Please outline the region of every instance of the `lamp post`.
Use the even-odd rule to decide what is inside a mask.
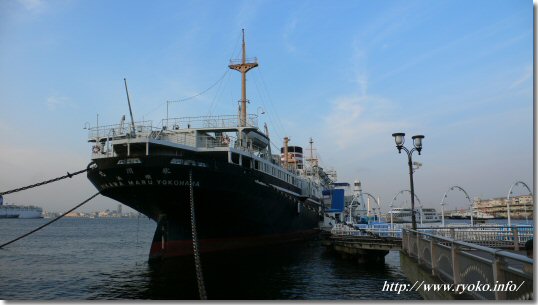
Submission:
[[[393,205],[394,204],[390,203],[390,213],[389,211],[390,215],[390,218],[391,230],[394,230],[393,221]]]
[[[407,153],[408,157],[408,161],[410,180],[411,199],[412,221],[412,229],[415,230],[417,229],[416,222],[415,208],[414,201],[414,193],[413,172],[413,168],[412,155],[414,151],[417,151],[420,156],[422,148],[422,141],[425,137],[422,135],[416,135],[412,137],[413,141],[414,148],[410,150],[404,146],[405,138],[405,133],[395,133],[391,135],[395,138],[396,147],[400,154],[402,149]]]

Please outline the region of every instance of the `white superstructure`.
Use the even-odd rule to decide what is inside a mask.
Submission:
[[[0,219],[5,218],[33,219],[38,218],[43,218],[43,212],[42,208],[34,206],[30,206],[8,205],[4,205],[0,198]]]
[[[418,223],[422,223],[441,222],[441,217],[434,208],[422,208],[424,209],[419,208],[420,209],[416,209],[416,220]],[[387,218],[391,218],[392,213],[392,218],[394,223],[409,223],[412,221],[411,212],[411,208],[393,208],[388,214]]]

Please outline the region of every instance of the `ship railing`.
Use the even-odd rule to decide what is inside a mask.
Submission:
[[[256,63],[257,65],[258,61],[257,57],[253,57],[251,58],[247,58],[245,59],[245,63],[249,64]],[[235,65],[242,64],[242,59],[231,59],[230,61],[230,65]]]
[[[102,139],[102,138],[114,140],[115,139],[139,137],[149,137],[152,132],[158,130],[158,129],[152,126],[152,121],[140,121],[135,123],[134,133],[131,124],[126,122],[122,124],[107,125],[103,126],[98,126],[89,128],[88,139],[91,140]]]
[[[208,149],[213,148],[230,147],[234,147],[237,140],[235,136],[223,135],[218,136],[202,135],[197,135],[193,133],[179,132],[174,132],[166,131],[160,134],[160,139],[172,142],[173,143],[199,148],[206,148]]]
[[[171,118],[162,120],[162,124],[163,128],[170,130],[188,129],[193,128],[193,129],[212,128],[221,128],[223,129],[240,127],[241,123],[240,118],[236,115],[225,115],[221,116],[207,116],[193,117]],[[246,127],[258,127],[258,116],[255,114],[249,114],[247,117]]]

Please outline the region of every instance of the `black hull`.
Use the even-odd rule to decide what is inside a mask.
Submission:
[[[285,191],[300,193],[299,189],[292,185],[256,170],[242,166],[209,159],[191,160],[190,165],[170,164],[173,157],[159,156],[139,157],[140,164],[116,165],[121,158],[112,158],[96,160],[97,168],[88,171],[88,178],[104,195],[120,202],[144,214],[158,222],[150,252],[150,259],[193,255],[192,242],[189,177],[192,173],[193,189],[193,198],[196,216],[196,225],[201,253],[235,250],[308,239],[316,236],[319,218],[316,206],[307,206],[310,202],[301,200]]]

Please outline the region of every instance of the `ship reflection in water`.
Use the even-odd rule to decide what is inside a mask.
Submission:
[[[140,219],[118,218],[64,218],[43,230],[5,248],[0,251],[1,281],[0,299],[9,300],[121,300],[142,299],[161,300],[174,299],[181,300],[198,298],[193,259],[188,257],[147,264],[148,245],[156,227],[155,221],[142,217]],[[202,265],[208,299],[268,300],[287,299],[310,300],[358,300],[421,299],[417,293],[400,294],[381,292],[384,281],[408,283],[399,266],[399,252],[392,252],[387,255],[385,264],[374,266],[360,266],[354,261],[341,259],[332,253],[327,252],[317,240],[288,246],[265,248],[255,252],[247,251],[236,254],[202,255]],[[10,240],[48,221],[47,219],[20,219],[0,222],[1,241]]]
[[[327,252],[319,242],[307,242],[300,244],[263,250],[253,250],[237,254],[205,255],[202,259],[204,278],[208,299],[229,300],[354,300],[421,299],[417,293],[407,293],[406,295],[388,294],[382,291],[384,281],[404,283],[408,282],[399,269],[399,252],[393,252],[387,256],[387,263],[379,265],[360,266],[354,261],[339,259],[332,253]],[[110,285],[101,288],[102,294],[95,298],[107,298],[111,295],[122,295],[127,298],[142,299],[199,299],[193,259],[177,258],[159,262],[155,262],[148,266],[145,283],[136,289],[132,289],[131,283],[122,286]]]

